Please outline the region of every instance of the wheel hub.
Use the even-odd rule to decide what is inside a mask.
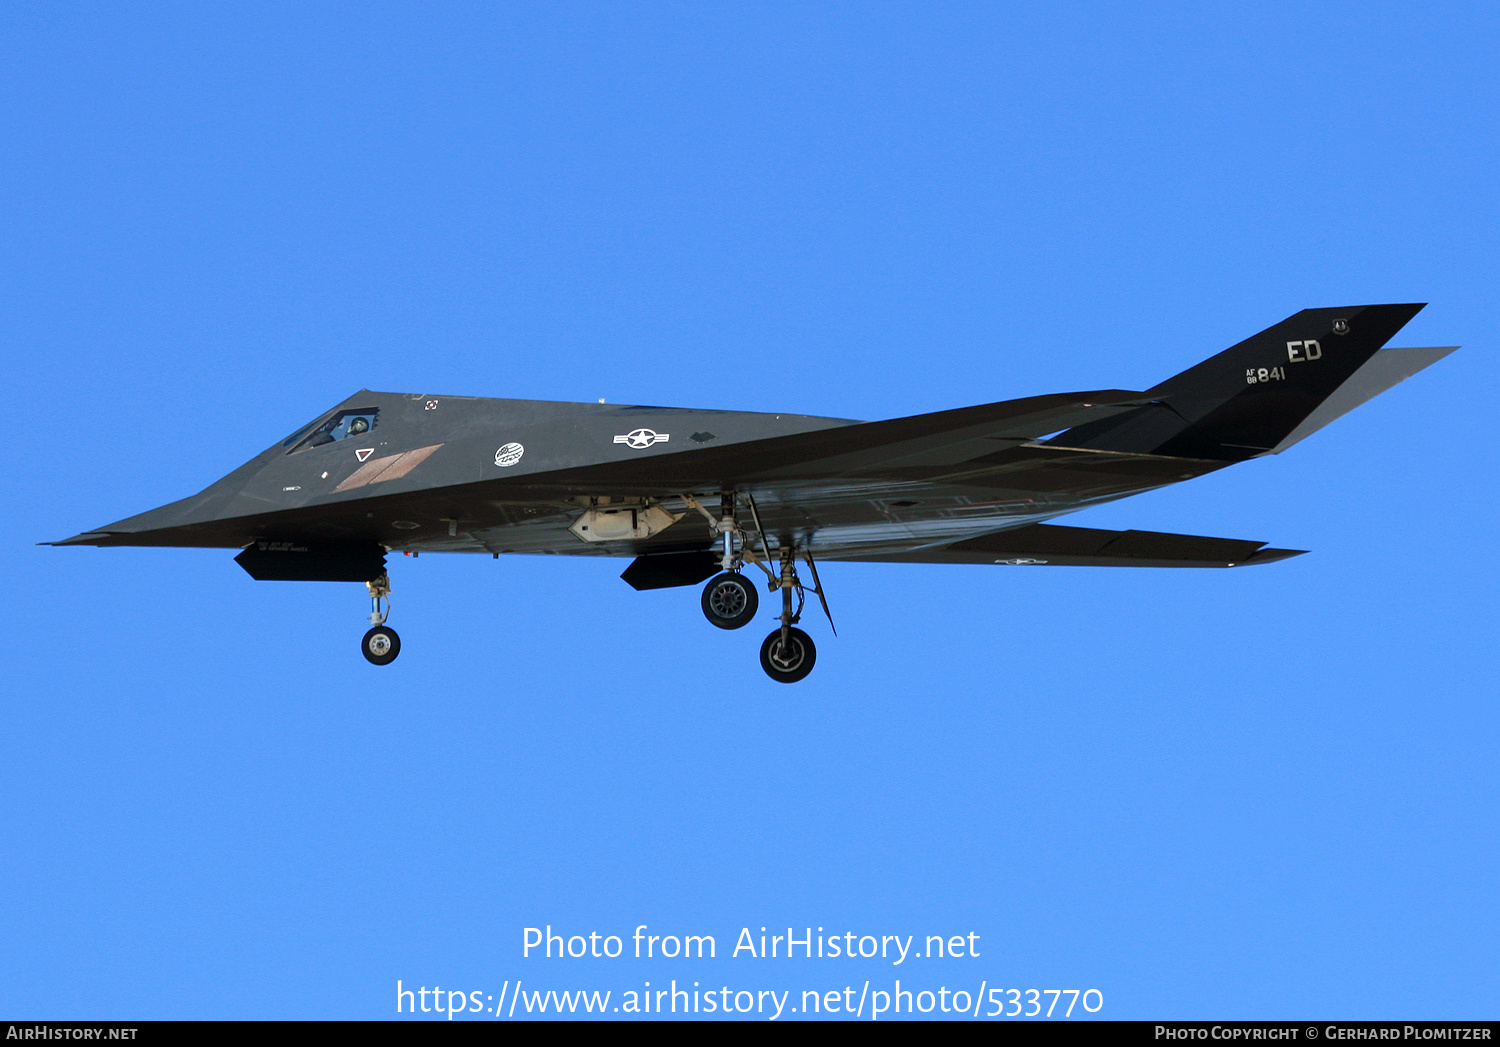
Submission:
[[[777,668],[787,672],[793,671],[800,666],[805,657],[805,651],[802,644],[794,638],[784,645],[779,641],[773,642],[768,657]]]
[[[715,589],[710,598],[711,605],[715,613],[725,618],[735,618],[744,613],[747,602],[744,591],[739,585],[731,584],[722,584]]]

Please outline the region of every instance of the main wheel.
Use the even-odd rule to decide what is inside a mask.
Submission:
[[[362,642],[362,653],[369,662],[376,665],[385,665],[395,660],[400,650],[400,638],[393,629],[382,625],[370,629],[365,635]]]
[[[758,595],[755,587],[738,573],[725,572],[708,581],[703,592],[701,601],[703,613],[712,624],[723,629],[737,629],[750,623],[758,608]]]
[[[810,636],[800,629],[792,628],[788,630],[787,642],[783,646],[781,629],[778,628],[769,635],[761,646],[760,659],[764,671],[774,680],[785,683],[797,682],[806,677],[814,667],[816,656],[815,646]]]

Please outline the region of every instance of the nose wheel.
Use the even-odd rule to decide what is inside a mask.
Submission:
[[[369,662],[376,665],[385,665],[395,660],[400,650],[400,640],[398,635],[392,628],[382,625],[370,629],[365,635],[362,641],[362,653]]]
[[[385,624],[390,612],[390,584],[388,575],[383,574],[378,578],[366,583],[372,602],[372,611],[369,617],[372,626],[363,637],[361,644],[362,653],[366,660],[375,665],[387,665],[395,660],[400,650],[400,640],[398,634]]]

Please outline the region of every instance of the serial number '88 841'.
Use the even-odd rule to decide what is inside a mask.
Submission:
[[[1274,367],[1270,368],[1246,368],[1246,384],[1254,384],[1266,382],[1272,380],[1284,380],[1286,376],[1284,367]]]

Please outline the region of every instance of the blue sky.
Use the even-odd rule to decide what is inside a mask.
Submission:
[[[0,728],[0,1010],[13,1017],[394,1017],[395,983],[500,996],[502,987],[623,992],[692,981],[759,991],[909,988],[1097,989],[1111,1018],[1474,1017],[1495,1015],[1497,816],[1493,421],[1500,14],[1485,4],[862,4],[8,5],[0,17],[0,268],[11,440],[0,564],[13,600]],[[1068,389],[1144,388],[1306,306],[1429,301],[1395,344],[1467,347],[1289,451],[1066,521],[1262,540],[1311,555],[1239,571],[1034,570],[830,564],[823,570],[840,636],[814,622],[818,669],[794,688],[767,681],[755,663],[757,638],[708,626],[692,589],[634,593],[609,560],[431,557],[393,570],[401,659],[377,670],[356,652],[368,604],[358,586],[252,582],[225,551],[35,547],[193,493],[358,389],[889,417]],[[836,961],[728,956],[742,927],[878,936],[978,935],[978,958]],[[523,957],[523,927],[576,934],[714,934],[714,961]]]

